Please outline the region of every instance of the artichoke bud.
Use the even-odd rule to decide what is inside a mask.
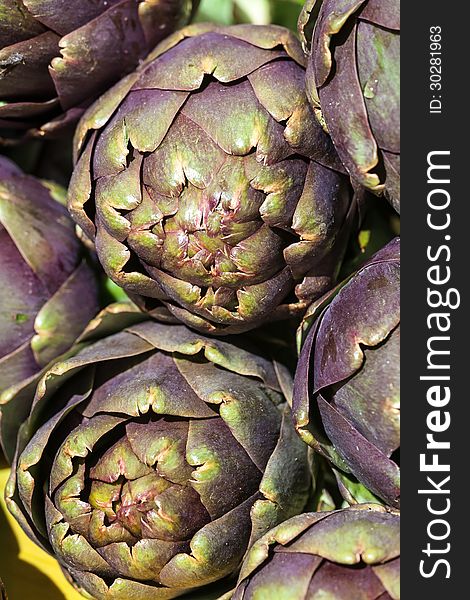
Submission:
[[[331,141],[316,120],[305,93],[304,57],[299,42],[289,30],[274,26],[237,25],[228,28],[197,24],[182,30],[157,47],[136,72],[106,93],[83,117],[76,132],[76,167],[69,196],[69,207],[77,223],[96,237],[96,251],[109,277],[128,292],[142,309],[149,309],[156,299],[162,301],[174,316],[200,331],[221,336],[253,329],[265,321],[300,315],[312,300],[332,285],[351,225],[353,206],[350,186]],[[132,202],[125,197],[132,189]]]

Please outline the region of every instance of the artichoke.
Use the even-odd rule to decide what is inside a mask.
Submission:
[[[248,546],[282,520],[302,511],[310,486],[307,447],[295,433],[282,390],[288,395],[291,383],[286,369],[241,346],[201,336],[182,326],[146,320],[84,346],[76,355],[53,366],[39,382],[32,411],[20,433],[18,454],[6,492],[8,506],[29,536],[45,549],[54,554],[80,590],[98,599],[174,598],[191,589],[218,580],[236,570]]]
[[[69,210],[78,224],[96,243],[97,254],[109,277],[149,312],[160,299],[175,317],[204,333],[224,335],[246,331],[267,320],[299,315],[315,297],[331,287],[353,212],[348,178],[333,169],[342,167],[330,139],[318,125],[304,91],[304,54],[295,36],[283,27],[244,25],[226,27],[202,24],[187,27],[160,44],[137,71],[112,88],[83,116],[76,133],[77,162],[69,192]]]
[[[26,131],[31,135],[41,136],[54,134],[77,121],[84,108],[124,75],[132,71],[143,57],[161,40],[189,19],[192,8],[197,6],[198,1],[186,0],[73,0],[0,0],[0,130],[6,129],[6,136],[11,138]]]
[[[0,156],[0,412],[0,437],[6,456],[11,459],[18,427],[29,411],[32,395],[27,391],[42,370],[54,359],[69,349],[81,331],[98,310],[98,292],[94,274],[84,259],[83,248],[75,234],[75,227],[64,206],[54,199],[46,185],[33,177],[25,175],[10,161]]]
[[[317,13],[307,73],[307,93],[316,111],[321,111],[320,119],[325,123],[343,163],[354,180],[377,194],[383,193],[398,212],[400,206],[400,0],[323,0]],[[299,29],[305,43],[304,30],[311,17],[317,0],[308,0],[299,21]]]
[[[295,425],[302,439],[331,461],[335,468],[344,494],[349,502],[355,498],[355,479],[391,506],[398,507],[400,494],[398,455],[400,440],[399,412],[400,408],[399,391],[400,298],[399,282],[400,270],[399,237],[377,253],[338,289],[334,290],[313,306],[306,317],[305,328],[313,322],[303,345],[295,377],[293,407]]]
[[[358,505],[353,507],[331,512],[307,513],[294,517],[278,526],[256,542],[245,558],[237,587],[233,595],[233,600],[253,600],[257,599],[282,600],[400,600],[399,516],[382,510],[376,505]]]

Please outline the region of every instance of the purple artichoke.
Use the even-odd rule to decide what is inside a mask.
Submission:
[[[295,378],[293,412],[296,427],[303,440],[330,460],[338,474],[343,493],[354,495],[352,488],[348,490],[351,474],[371,492],[392,506],[398,507],[400,494],[398,455],[400,443],[399,411],[400,407],[399,391],[400,295],[399,283],[400,271],[400,243],[397,237],[374,256],[338,290],[334,290],[310,310],[306,318],[306,325],[313,322],[302,348]]]
[[[41,371],[54,359],[68,350],[87,323],[98,312],[98,292],[94,274],[84,259],[83,247],[75,235],[75,227],[65,208],[54,199],[46,185],[33,177],[25,175],[11,162],[0,156],[0,412],[0,438],[6,454],[10,459],[15,446],[15,436],[21,422],[28,414],[32,397],[30,389]]]
[[[197,334],[183,326],[144,321],[89,344],[85,335],[83,348],[73,357],[53,365],[39,383],[31,414],[20,434],[18,452],[6,493],[9,508],[29,536],[46,550],[54,554],[80,590],[87,592],[98,600],[140,598],[169,599],[235,572],[248,546],[278,523],[302,511],[309,492],[310,480],[306,445],[296,435],[282,391],[292,384],[284,368],[241,346]],[[129,316],[112,308],[122,326]],[[92,333],[95,338],[99,328],[109,331],[109,325],[94,324]],[[131,319],[142,318],[142,313],[130,313]]]
[[[75,123],[88,105],[124,75],[133,70],[142,58],[160,41],[188,20],[198,1],[183,0],[0,0],[0,127],[8,137],[17,137],[26,131],[35,136],[52,135],[67,126]]]
[[[160,299],[179,320],[201,331],[214,334],[231,334],[248,330],[269,319],[278,319],[302,313],[312,300],[332,286],[353,210],[348,179],[333,169],[342,167],[329,138],[321,129],[306,98],[304,87],[304,58],[299,42],[289,30],[275,26],[238,25],[226,28],[205,24],[187,27],[163,42],[140,68],[105,94],[83,117],[76,134],[77,163],[69,192],[69,209],[74,219],[96,243],[97,253],[109,277],[148,310]]]
[[[307,93],[322,122],[326,125],[344,165],[355,181],[377,194],[383,193],[398,212],[400,207],[400,0],[323,0],[317,13],[307,73]],[[308,0],[299,21],[299,29],[302,36],[318,0]]]
[[[308,513],[297,516],[281,524],[256,542],[245,558],[237,587],[232,596],[233,600],[283,599],[294,600],[399,600],[400,596],[400,517],[385,511],[377,505],[358,505],[351,508],[330,512]]]

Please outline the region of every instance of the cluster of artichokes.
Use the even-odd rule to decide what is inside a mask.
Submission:
[[[8,508],[30,540],[55,557],[74,589],[97,600],[210,599],[238,600],[399,599],[399,343],[400,337],[398,212],[399,208],[399,6],[396,0],[308,0],[298,19],[299,35],[279,25],[204,23],[197,19],[197,0],[0,0],[0,213],[0,445],[11,470],[5,493]],[[66,190],[6,157],[27,156],[32,138],[57,139],[67,153],[73,131],[74,169]]]

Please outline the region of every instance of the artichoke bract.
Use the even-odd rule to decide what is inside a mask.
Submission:
[[[378,505],[358,505],[353,507],[331,512],[306,513],[293,518],[281,524],[255,543],[244,560],[237,587],[232,597],[233,600],[252,600],[264,598],[275,600],[319,600],[324,598],[330,600],[400,600],[400,519],[398,515],[381,510]]]
[[[109,277],[149,312],[156,300],[162,300],[173,315],[192,327],[211,334],[232,334],[254,328],[267,319],[279,319],[299,314],[317,296],[332,286],[352,205],[348,178],[334,170],[341,165],[331,141],[317,122],[304,92],[304,56],[295,35],[282,27],[245,25],[225,27],[199,23],[176,33],[157,47],[141,67],[110,90],[83,117],[76,132],[76,166],[69,191],[69,209],[74,219],[95,242],[98,255]]]
[[[320,113],[344,164],[353,179],[375,193],[383,193],[398,212],[400,207],[400,0],[323,0],[317,13],[307,72],[307,93],[316,111]],[[299,21],[299,31],[304,37],[304,29],[310,19],[318,0],[308,0]]]
[[[377,497],[398,508],[400,495],[398,456],[400,441],[399,349],[400,337],[400,241],[396,238],[364,264],[339,290],[334,290],[308,312],[305,325],[313,323],[303,344],[295,377],[294,387],[293,414],[296,427],[303,440],[332,462],[338,473],[343,493],[348,491],[348,478],[340,474],[352,475]]]
[[[295,433],[282,389],[288,391],[291,383],[286,369],[245,348],[197,334],[184,326],[147,321],[130,326],[81,349],[75,356],[53,366],[40,380],[31,414],[20,434],[18,454],[6,492],[8,507],[31,538],[56,557],[78,587],[99,600],[110,598],[174,598],[189,590],[217,580],[236,570],[248,546],[278,523],[302,511],[308,495],[310,480],[306,446]]]
[[[98,310],[98,286],[93,272],[85,260],[84,248],[75,234],[75,226],[65,207],[53,198],[48,187],[36,178],[24,174],[11,162],[0,156],[0,416],[0,438],[7,457],[11,458],[14,450],[16,433],[20,423],[28,414],[33,394],[25,391],[48,364],[71,347],[74,341]]]
[[[188,21],[192,10],[199,2],[190,0],[58,0],[0,0],[0,131],[4,130],[5,137],[12,138],[27,130],[30,135],[44,136],[56,134],[63,128],[76,122],[87,106],[124,75],[133,70],[141,59],[161,40]]]

